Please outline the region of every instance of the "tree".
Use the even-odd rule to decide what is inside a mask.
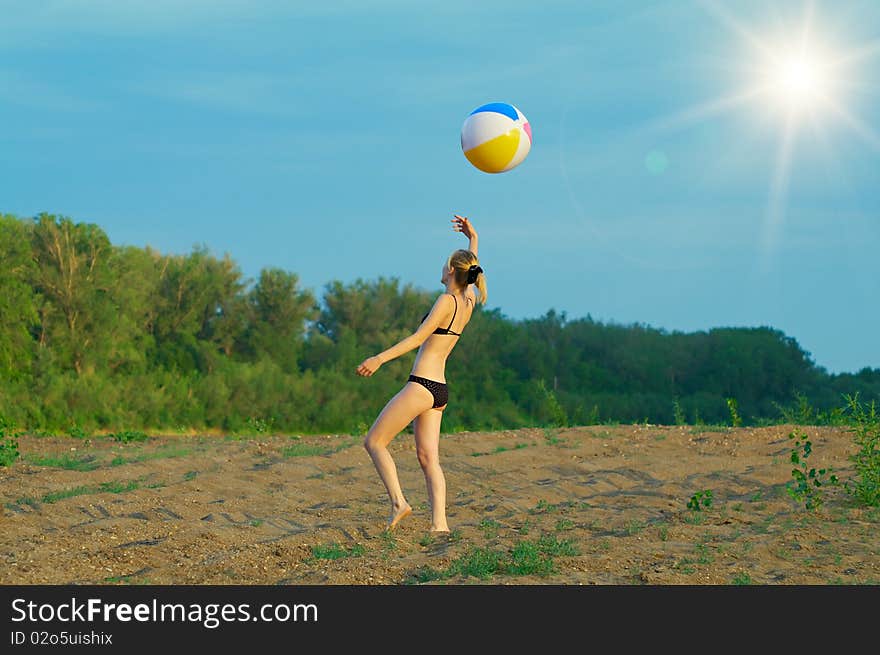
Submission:
[[[261,270],[259,280],[247,295],[248,325],[242,340],[242,348],[254,358],[267,357],[274,360],[287,372],[298,370],[297,361],[303,342],[307,321],[316,318],[317,310],[314,296],[309,292],[298,289],[298,275],[275,268]]]
[[[28,226],[12,216],[0,215],[0,376],[16,381],[29,375],[34,352],[31,330],[35,329],[38,319],[36,307],[37,299],[31,284],[35,269]]]

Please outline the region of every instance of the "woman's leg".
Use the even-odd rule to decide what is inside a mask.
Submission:
[[[401,431],[417,416],[423,412],[433,404],[433,397],[427,389],[415,383],[409,382],[386,405],[366,435],[364,445],[372,460],[388,492],[392,507],[388,525],[389,530],[411,512],[411,508],[406,501],[399,483],[395,464],[387,448],[392,439]]]
[[[416,417],[415,422],[415,439],[418,459],[425,476],[427,490],[432,512],[431,531],[448,532],[448,528],[446,516],[446,484],[444,475],[439,462],[439,447],[440,429],[443,411],[439,409],[429,409]]]

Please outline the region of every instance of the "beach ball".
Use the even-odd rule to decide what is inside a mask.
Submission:
[[[468,115],[461,129],[461,145],[463,153],[474,167],[487,173],[499,173],[511,170],[523,162],[530,150],[532,138],[530,123],[514,105],[498,102],[494,102],[477,107]]]

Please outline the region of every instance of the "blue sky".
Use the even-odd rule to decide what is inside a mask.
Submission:
[[[685,331],[724,326],[772,326],[797,339],[819,365],[835,373],[880,365],[880,2],[664,1],[413,3],[394,0],[307,3],[233,0],[0,0],[0,211],[27,217],[43,211],[101,225],[114,242],[185,254],[196,244],[233,256],[249,279],[266,266],[291,270],[319,296],[328,281],[395,277],[429,291],[439,289],[439,265],[464,239],[449,227],[453,212],[469,215],[481,233],[481,257],[489,285],[489,306],[515,319],[541,316],[551,308],[577,317]],[[792,131],[769,95],[727,103],[762,74],[756,46],[795,38],[809,15],[811,40],[847,64],[833,69],[835,111],[799,116]],[[459,148],[460,125],[473,107],[496,100],[515,103],[532,124],[534,143],[526,161],[512,172],[490,176],[471,167]]]

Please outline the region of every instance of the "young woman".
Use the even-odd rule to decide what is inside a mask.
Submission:
[[[364,444],[387,490],[391,503],[391,513],[387,528],[392,529],[412,511],[400,487],[395,464],[387,448],[392,439],[413,421],[418,460],[425,476],[432,513],[431,531],[448,532],[446,513],[446,483],[439,461],[439,443],[441,419],[448,400],[448,391],[445,379],[445,363],[471,317],[477,299],[473,287],[479,291],[479,302],[485,303],[487,298],[486,281],[478,259],[478,235],[468,218],[457,215],[452,220],[454,230],[469,238],[469,249],[455,250],[442,266],[441,281],[447,291],[438,297],[416,331],[385,351],[364,360],[356,369],[360,376],[372,376],[381,365],[418,347],[418,351],[408,382],[386,405],[366,435]]]

